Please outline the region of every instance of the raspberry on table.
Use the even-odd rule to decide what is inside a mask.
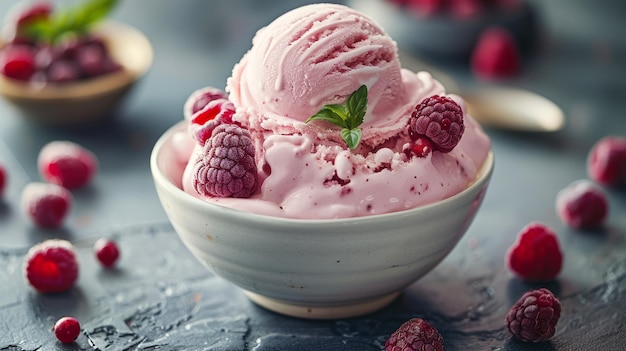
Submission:
[[[53,327],[53,331],[56,337],[60,342],[65,343],[71,343],[75,341],[79,336],[81,327],[79,322],[76,318],[72,317],[62,317],[55,323]]]
[[[31,286],[41,293],[57,293],[69,290],[75,283],[78,277],[79,269],[78,261],[73,246],[69,241],[58,239],[51,239],[40,243],[30,248],[24,259],[24,270],[26,279]]]
[[[246,129],[233,124],[221,124],[215,128],[212,136],[204,146],[204,153],[196,161],[193,172],[193,186],[197,193],[203,196],[228,197],[250,197],[258,189],[258,175],[255,160],[255,150],[249,133]]]
[[[45,181],[62,186],[68,189],[74,189],[82,187],[88,184],[92,179],[96,173],[98,168],[98,161],[95,155],[90,151],[76,143],[68,141],[52,141],[43,146],[39,153],[37,162],[39,173]]]
[[[217,88],[211,87],[204,87],[193,92],[187,99],[184,105],[183,110],[184,115],[185,119],[190,120],[194,114],[200,111],[212,101],[219,99],[228,99],[228,95],[222,90]]]
[[[626,183],[626,137],[608,136],[598,141],[590,150],[587,162],[587,172],[590,178],[600,184],[607,186],[611,186],[622,185]]]
[[[26,185],[22,191],[21,198],[21,208],[25,215],[37,226],[42,228],[53,229],[60,227],[63,223],[68,215],[72,205],[73,199],[71,193],[65,188],[56,184],[33,182]]]
[[[561,220],[567,225],[574,228],[581,229],[597,228],[603,225],[609,213],[609,205],[608,200],[604,192],[590,181],[583,180],[572,183],[558,192],[556,199],[556,206],[557,212]]]
[[[474,73],[479,77],[489,79],[510,77],[516,75],[520,69],[521,63],[519,50],[513,36],[503,28],[495,27],[486,29],[480,36],[473,50],[471,57],[471,66]]]
[[[235,107],[233,103],[226,99],[216,99],[211,101],[204,107],[193,115],[189,124],[189,131],[193,138],[199,145],[203,146],[208,138],[210,138],[215,128],[222,123],[232,124],[232,117],[235,112]]]
[[[94,252],[98,260],[104,267],[109,268],[115,265],[120,255],[120,251],[118,246],[116,242],[110,239],[104,238],[100,238],[95,242],[94,247]]]
[[[560,317],[561,311],[561,306],[559,300],[554,296],[550,290],[542,288],[524,293],[508,312],[505,318],[505,323],[507,328],[513,336],[523,341],[532,342],[540,342],[548,340],[555,334],[556,326]]]
[[[561,272],[563,257],[556,234],[548,227],[542,223],[534,222],[523,228],[518,235],[516,243],[510,247],[506,255],[506,263],[510,270],[518,276],[523,279],[534,282],[545,282],[553,280]]]
[[[430,324],[426,321],[420,318],[412,318],[404,323],[395,331],[391,335],[385,343],[385,351],[444,351],[444,346],[443,339],[439,332]]]
[[[3,165],[0,164],[0,196],[2,196],[7,183],[7,174],[6,170]]]
[[[410,128],[413,133],[426,137],[433,143],[436,149],[442,152],[449,152],[457,145],[463,135],[464,129],[463,113],[461,108],[458,103],[451,98],[445,96],[435,95],[425,99],[415,107],[410,120]]]

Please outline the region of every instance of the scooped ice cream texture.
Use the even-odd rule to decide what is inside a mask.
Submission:
[[[256,33],[252,47],[235,66],[227,84],[228,99],[234,104],[235,112],[225,119],[246,129],[253,145],[259,186],[252,196],[245,198],[221,197],[201,195],[194,189],[195,164],[206,155],[205,147],[190,135],[178,136],[181,162],[187,162],[182,182],[185,191],[204,200],[220,205],[259,214],[300,219],[324,219],[354,217],[401,211],[445,199],[463,190],[473,182],[490,149],[490,141],[477,122],[467,115],[464,102],[460,97],[446,94],[444,87],[427,72],[415,73],[402,68],[397,53],[397,45],[377,24],[363,14],[342,5],[330,4],[313,4],[289,11]],[[431,96],[444,96],[456,101],[462,112],[463,129],[461,138],[452,150],[428,149],[424,155],[415,155],[408,151],[415,142],[415,136],[410,133],[412,113],[420,103]],[[362,137],[357,147],[351,150],[342,138],[341,128],[323,120],[307,121],[328,104],[343,104],[363,85],[367,86],[367,109],[359,128]],[[187,101],[184,113],[192,131],[198,131],[193,118],[202,112],[196,107],[190,111],[195,101]],[[191,95],[189,99],[200,99],[200,91]],[[224,113],[213,112],[219,122]],[[195,118],[203,123],[208,121],[205,116]]]

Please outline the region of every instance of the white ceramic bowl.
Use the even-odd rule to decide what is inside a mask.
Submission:
[[[123,68],[122,70],[83,81],[61,84],[49,84],[42,86],[38,86],[25,82],[10,79],[0,74],[0,93],[10,104],[14,106],[21,116],[41,124],[60,127],[86,126],[110,117],[138,80],[146,74],[152,65],[153,57],[153,50],[150,42],[140,31],[126,24],[115,22],[105,22],[94,30],[107,42],[111,55]]]
[[[192,254],[216,274],[240,287],[251,300],[271,310],[292,316],[310,318],[347,318],[372,312],[386,306],[405,288],[433,269],[453,249],[472,221],[481,203],[489,182],[494,162],[491,152],[476,182],[464,191],[450,198],[431,205],[395,213],[356,218],[325,220],[297,220],[257,215],[208,203],[187,194],[180,188],[181,166],[176,160],[176,153],[172,138],[175,132],[184,130],[184,123],[179,123],[170,129],[158,140],[153,149],[150,162],[156,189],[163,207],[173,227]]]

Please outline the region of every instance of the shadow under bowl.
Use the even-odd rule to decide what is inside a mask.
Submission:
[[[347,318],[374,312],[392,302],[402,290],[432,270],[453,249],[470,225],[483,199],[493,170],[494,160],[491,151],[475,182],[459,194],[433,204],[405,211],[364,217],[323,220],[298,220],[252,214],[206,202],[184,192],[180,186],[184,163],[178,160],[173,138],[176,133],[186,130],[182,121],[166,131],[155,144],[150,159],[151,171],[160,201],[174,229],[191,253],[217,275],[241,288],[252,301],[272,311],[296,317],[319,319]]]
[[[0,74],[0,94],[25,118],[45,125],[65,127],[74,126],[85,126],[99,122],[114,115],[114,111],[124,99],[139,79],[146,74],[152,64],[153,58],[153,50],[149,41],[140,31],[130,26],[115,22],[105,22],[94,30],[95,34],[101,36],[109,48],[111,57],[121,65],[122,69],[113,73],[83,81],[59,84],[38,84],[13,80]]]

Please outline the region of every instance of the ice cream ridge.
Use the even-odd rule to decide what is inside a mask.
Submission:
[[[257,214],[298,219],[328,219],[375,215],[405,210],[442,200],[460,192],[473,182],[490,149],[490,141],[477,122],[466,113],[464,101],[459,97],[445,92],[444,87],[427,72],[412,72],[401,67],[396,43],[370,18],[348,7],[335,4],[314,4],[297,8],[282,15],[256,33],[251,48],[234,67],[224,91],[211,87],[199,89],[190,95],[184,106],[187,130],[177,138],[180,162],[185,168],[181,183],[184,191],[209,202]]]

